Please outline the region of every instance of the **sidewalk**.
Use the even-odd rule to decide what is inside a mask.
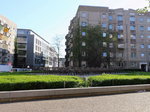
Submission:
[[[132,93],[128,94],[112,95],[99,96],[91,97],[87,97],[69,98],[65,99],[49,100],[43,100],[35,101],[23,102],[0,104],[0,112],[150,112],[150,92],[144,92],[142,93]]]

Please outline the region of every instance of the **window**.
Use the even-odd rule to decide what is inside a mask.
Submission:
[[[86,56],[86,53],[84,52],[82,52],[82,56]]]
[[[133,33],[130,37],[132,38],[130,39],[136,39],[136,35],[134,34]]]
[[[150,45],[148,45],[149,50],[150,49]]]
[[[118,31],[119,30],[123,30],[123,26],[122,25],[118,25],[120,26],[117,26]]]
[[[123,53],[117,53],[117,57],[123,57]]]
[[[135,30],[135,26],[130,26],[130,30]]]
[[[106,18],[106,14],[103,14],[102,17],[104,20]]]
[[[141,53],[141,57],[144,57],[145,54],[143,53]]]
[[[27,41],[27,40],[26,36],[22,36],[24,37],[17,37],[17,41]]]
[[[140,30],[143,31],[144,30],[144,26],[140,26]]]
[[[130,13],[130,15],[135,15],[135,13]]]
[[[86,43],[84,42],[82,42],[82,46],[86,46]]]
[[[73,56],[73,52],[71,52],[70,56]]]
[[[27,33],[23,30],[19,30],[18,29],[17,34],[24,34]]]
[[[107,24],[106,23],[102,23],[102,28],[106,28],[107,26]]]
[[[38,44],[38,40],[36,38],[36,44]]]
[[[82,67],[86,67],[86,61],[82,61],[81,64]]]
[[[113,48],[113,43],[109,43],[109,48]]]
[[[82,32],[82,36],[86,36],[86,32]]]
[[[123,21],[123,16],[122,15],[118,15],[117,18],[118,21]]]
[[[114,57],[114,55],[111,51],[110,53],[110,57]]]
[[[143,48],[144,48],[144,44],[141,44],[140,47]]]
[[[136,48],[136,45],[135,44],[131,44],[131,48]]]
[[[113,17],[111,16],[109,16],[109,21],[112,21],[113,19]]]
[[[102,56],[105,57],[107,57],[107,53],[105,52],[103,52]]]
[[[19,57],[18,60],[18,62],[23,63],[25,64],[26,62],[26,58],[22,57]]]
[[[138,66],[137,65],[137,63],[135,62],[131,62],[131,66],[134,67]]]
[[[135,17],[133,16],[131,16],[130,19],[130,21],[135,21]]]
[[[150,22],[150,18],[149,19],[148,17],[147,22]]]
[[[83,22],[80,24],[84,27],[87,26],[87,22]]]
[[[142,22],[145,20],[142,18],[140,18],[139,21]]]
[[[105,42],[103,42],[103,47],[107,47],[107,43]]]
[[[119,39],[123,38],[123,34],[118,34],[118,39]]]
[[[22,43],[18,43],[17,46],[18,44],[18,48],[26,48],[26,44]]]
[[[149,26],[147,30],[150,31],[150,27]]]
[[[135,58],[136,57],[136,53],[135,52],[131,52],[131,58]]]
[[[113,25],[111,23],[109,26],[110,31],[111,30],[113,29]]]
[[[86,18],[87,17],[87,13],[86,12],[82,12],[81,15],[81,17]]]
[[[38,49],[38,46],[35,47],[37,52]]]
[[[26,55],[26,51],[20,50],[18,50],[18,55]]]
[[[103,33],[103,37],[106,37],[106,33]]]
[[[144,38],[144,35],[140,35],[140,38]]]

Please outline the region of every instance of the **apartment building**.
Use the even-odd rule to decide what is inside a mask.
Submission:
[[[130,68],[137,69],[150,70],[150,13],[140,14],[136,12],[136,10],[131,9],[125,10],[121,8],[115,9],[110,9],[107,7],[86,6],[85,6],[79,6],[79,7],[75,16],[71,21],[68,34],[66,36],[66,66],[75,67],[76,63],[71,57],[72,57],[74,53],[71,49],[74,47],[73,42],[75,37],[73,34],[74,30],[78,24],[80,26],[81,38],[84,37],[86,38],[87,33],[82,31],[83,26],[84,28],[90,25],[93,26],[100,26],[104,30],[103,35],[107,35],[107,31],[112,31],[117,32],[117,51],[114,55],[114,56],[116,60],[110,64],[114,67],[119,67],[127,69],[132,69]],[[87,62],[83,60],[83,62],[81,59],[81,66],[85,66],[88,67],[88,63]],[[105,53],[103,53],[103,57],[104,56],[108,55]]]
[[[47,67],[56,67],[57,65],[57,53],[53,47],[51,46],[49,42],[48,42],[43,38],[33,31],[29,29],[18,29],[17,32],[17,36],[16,57],[16,67],[24,68],[28,67],[32,68]]]
[[[1,64],[4,65],[11,65],[13,64],[14,54],[14,45],[16,34],[16,28],[17,30],[16,26],[17,27],[15,23],[5,17],[0,15],[0,66]]]

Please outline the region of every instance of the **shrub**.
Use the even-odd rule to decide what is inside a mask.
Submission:
[[[5,74],[0,74],[0,91],[20,90],[24,90],[39,89],[46,89],[63,88],[70,88],[79,87],[83,85],[83,81],[80,77],[72,76],[66,76],[50,75],[29,75],[25,74],[9,73],[3,73]]]
[[[135,74],[137,75],[134,74],[130,75],[132,74],[124,75],[116,75],[106,74],[102,74],[104,75],[96,76],[89,77],[88,82],[89,80],[89,86],[94,86],[92,87],[99,86],[109,86],[124,85],[128,85],[143,84],[150,84],[150,75],[145,74],[141,75],[137,74],[139,75]]]

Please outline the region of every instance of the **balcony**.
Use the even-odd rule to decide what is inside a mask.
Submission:
[[[134,35],[129,36],[131,37],[131,39],[135,40],[136,38],[136,36]]]
[[[8,49],[8,45],[3,45],[2,48],[7,50]]]
[[[0,54],[3,50],[2,47],[1,49],[0,47]]]
[[[118,39],[123,39],[124,36],[122,35],[118,35]]]
[[[125,44],[118,44],[118,48],[120,49],[124,49],[125,48]]]
[[[18,55],[18,57],[27,57],[27,55]]]
[[[26,52],[27,48],[27,47],[23,48],[16,48],[19,50],[25,50]]]

